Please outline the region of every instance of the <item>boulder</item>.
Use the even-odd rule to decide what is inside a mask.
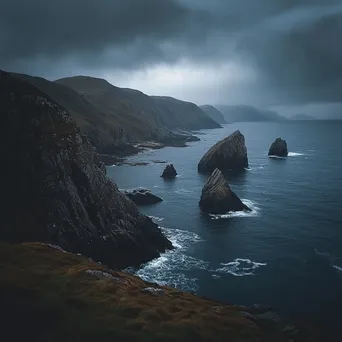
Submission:
[[[177,175],[177,173],[173,165],[174,164],[167,164],[165,168],[161,176],[161,177],[169,179],[175,178]]]
[[[163,201],[161,198],[155,195],[149,190],[141,188],[137,189],[135,189],[131,191],[126,191],[123,193],[135,203],[135,204],[140,205],[149,205],[158,203]]]
[[[277,138],[272,144],[269,150],[268,155],[270,156],[287,157],[288,153],[288,150],[286,141],[281,139],[282,138]]]
[[[238,129],[232,134],[224,139],[220,141],[210,148],[208,152],[203,156],[198,165],[198,172],[204,173],[208,173],[213,171],[217,168],[222,171],[233,170],[242,170],[248,167],[247,149],[245,143],[245,138]]]
[[[228,183],[219,169],[215,169],[207,181],[202,190],[202,195],[199,204],[203,212],[214,214],[222,214],[226,213],[230,211],[237,211],[250,210],[238,197],[230,188]]]

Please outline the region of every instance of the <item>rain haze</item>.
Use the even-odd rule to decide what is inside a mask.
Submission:
[[[245,104],[274,109],[284,115],[303,113],[323,118],[342,118],[342,46],[339,41],[342,33],[342,2],[331,0],[322,1],[286,0],[235,1],[231,0],[116,0],[84,1],[78,0],[42,1],[0,0],[0,65],[2,69],[39,76],[52,80],[68,76],[85,75],[104,78],[114,85],[138,89],[150,95],[167,95],[199,104]]]

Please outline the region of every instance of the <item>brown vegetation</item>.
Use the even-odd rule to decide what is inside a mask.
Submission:
[[[279,335],[273,336],[259,328],[256,324],[242,316],[240,307],[220,304],[191,294],[145,282],[139,278],[129,274],[113,271],[84,257],[67,253],[51,246],[38,243],[28,243],[12,245],[0,242],[0,260],[5,261],[0,263],[0,303],[4,316],[2,320],[2,336],[9,336],[7,340],[16,341],[28,338],[35,341],[165,341],[234,341],[238,342],[271,341],[287,341]],[[144,290],[149,287],[162,289],[156,294]],[[89,272],[89,270],[105,272]]]

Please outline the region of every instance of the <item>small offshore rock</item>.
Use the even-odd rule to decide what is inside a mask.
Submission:
[[[138,205],[149,205],[159,203],[163,201],[163,199],[153,194],[150,190],[142,188],[138,188],[140,189],[135,189],[131,191],[126,191],[123,193],[135,203]]]
[[[172,163],[167,165],[166,166],[161,176],[161,177],[169,179],[172,179],[176,177],[177,175],[177,173],[175,169],[173,164]]]
[[[288,156],[288,150],[286,141],[280,138],[277,138],[272,144],[269,150],[268,154],[269,156],[286,157]]]

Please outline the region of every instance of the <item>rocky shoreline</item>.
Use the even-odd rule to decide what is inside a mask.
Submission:
[[[175,134],[173,138],[164,139],[160,141],[148,141],[136,143],[125,143],[125,147],[123,148],[118,147],[117,152],[112,154],[105,154],[99,153],[99,157],[107,166],[118,165],[130,165],[132,163],[126,162],[126,158],[149,150],[154,150],[161,149],[167,147],[189,147],[188,142],[193,142],[200,141],[200,138],[190,132],[186,131],[182,131],[182,133]],[[132,166],[136,166],[135,162]]]
[[[0,143],[3,148],[2,161],[7,167],[1,169],[2,204],[0,211],[0,304],[6,314],[4,326],[14,341],[29,337],[36,340],[63,341],[111,340],[128,341],[215,341],[268,342],[309,341],[305,330],[290,322],[284,322],[271,308],[262,306],[244,307],[220,303],[175,289],[146,282],[137,277],[118,271],[130,266],[139,266],[173,249],[173,245],[150,218],[140,213],[136,204],[107,177],[105,163],[124,163],[123,155],[138,153],[143,146],[127,146],[120,150],[120,155],[97,154],[88,137],[82,134],[66,110],[35,87],[0,70],[0,107],[3,121],[0,127]],[[228,153],[226,161],[240,169],[248,164],[244,138],[238,130],[231,139],[218,143],[205,159],[205,172],[217,163],[217,147],[229,146],[228,151],[236,150],[240,153],[236,162]],[[164,176],[174,178],[177,173],[172,165],[166,165]],[[226,185],[220,171],[215,171],[212,184],[219,180],[222,186]],[[237,210],[248,210],[229,191],[226,195],[240,206]],[[189,135],[183,135],[176,141],[196,139]],[[143,192],[136,195],[150,198],[150,193]],[[219,164],[223,169],[227,164]]]

